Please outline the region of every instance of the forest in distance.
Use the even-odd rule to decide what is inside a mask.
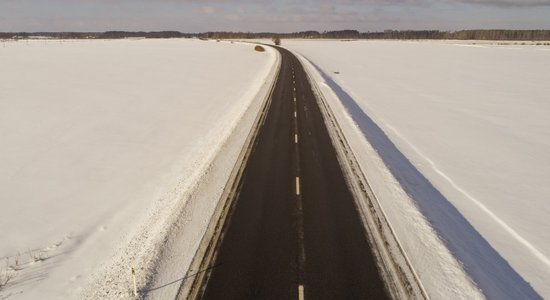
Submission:
[[[270,39],[274,37],[289,39],[418,39],[451,40],[508,40],[531,41],[550,41],[550,30],[525,30],[481,29],[479,30],[443,31],[435,30],[387,30],[379,32],[360,32],[356,30],[322,31],[305,31],[289,33],[263,32],[231,32],[227,31],[221,32],[187,33],[176,31],[158,31],[152,32],[136,31],[138,32],[126,31],[88,32],[0,32],[0,39],[24,39],[41,37],[41,38],[64,39],[109,39],[132,38],[190,38],[213,39]]]

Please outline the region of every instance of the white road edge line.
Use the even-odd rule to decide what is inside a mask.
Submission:
[[[304,300],[304,289],[303,285],[299,285],[298,290],[298,294],[299,294],[298,296],[299,300]]]
[[[300,195],[300,180],[298,176],[296,178],[296,195]]]

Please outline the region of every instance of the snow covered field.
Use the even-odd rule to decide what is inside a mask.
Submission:
[[[179,227],[190,226],[194,229],[184,245],[188,251],[172,272],[181,279],[208,222],[209,216],[237,157],[254,115],[273,78],[277,55],[273,49],[263,53],[253,51],[252,45],[177,39],[171,40],[24,41],[0,43],[0,256],[0,277],[10,276],[11,280],[0,291],[0,299],[79,298],[85,294],[90,297],[105,297],[100,293],[111,292],[110,297],[125,295],[130,289],[130,267],[137,267],[138,284],[141,289],[149,271],[162,261],[160,250],[176,217]],[[198,182],[209,181],[211,202],[187,204]],[[211,163],[221,150],[225,151],[223,172],[214,174]]]
[[[489,298],[510,299],[550,297],[550,201],[550,186],[548,181],[550,170],[550,49],[546,46],[473,45],[454,42],[348,41],[285,41],[284,45],[311,61],[310,69],[318,71],[316,79],[327,97],[340,100],[331,102],[333,109],[346,111],[339,117],[348,131],[354,149],[390,220],[430,293],[437,298],[476,297],[476,289],[461,273],[465,271],[477,287]],[[448,248],[457,261],[437,245],[440,241]],[[416,217],[416,208],[422,215]]]

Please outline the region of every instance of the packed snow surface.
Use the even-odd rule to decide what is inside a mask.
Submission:
[[[456,42],[356,41],[283,41],[286,46],[307,58],[321,75],[317,80],[337,95],[349,121],[370,145],[357,143],[354,151],[363,162],[367,176],[371,176],[375,191],[381,196],[380,201],[405,248],[414,254],[411,258],[422,272],[421,276],[428,282],[428,291],[438,298],[461,294],[438,285],[437,270],[428,266],[436,261],[441,253],[426,246],[425,232],[415,232],[416,224],[408,217],[415,212],[398,203],[410,199],[437,236],[484,295],[490,298],[550,298],[550,185],[548,180],[550,172],[550,47],[530,45],[497,45]],[[375,175],[373,159],[364,155],[371,146],[390,174]],[[400,185],[405,194],[399,193],[388,186]]]
[[[254,51],[252,45],[179,39],[173,40],[21,41],[0,43],[0,256],[0,279],[10,276],[8,284],[0,288],[0,298],[80,298],[94,274],[99,272],[100,282],[108,285],[112,278],[102,277],[100,270],[111,270],[109,264],[120,264],[117,256],[132,255],[133,262],[118,268],[124,271],[118,276],[130,280],[130,267],[141,262],[136,256],[144,249],[154,249],[156,230],[164,225],[163,220],[185,199],[182,195],[201,179],[201,173],[231,133],[266,81],[277,55],[272,50],[262,53]],[[203,228],[208,224],[208,215],[202,216],[200,211],[195,215]],[[201,237],[198,230],[192,242],[197,243]],[[134,248],[127,247],[135,237],[137,242]]]

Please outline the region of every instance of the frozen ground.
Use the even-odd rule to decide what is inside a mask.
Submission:
[[[214,172],[211,163],[221,150],[240,149],[251,123],[251,118],[273,76],[276,54],[272,49],[263,53],[255,52],[251,45],[184,40],[132,40],[100,41],[25,41],[0,43],[0,234],[0,279],[10,276],[8,284],[0,288],[0,299],[79,298],[83,296],[109,298],[124,296],[131,289],[130,269],[133,265],[138,271],[138,288],[142,289],[152,269],[162,261],[160,249],[170,231],[173,220],[185,211],[186,223],[177,223],[182,227],[192,223],[194,233],[183,241],[191,259],[215,203],[201,203],[199,198],[192,196],[199,182],[209,181],[210,195],[218,195],[239,152],[234,150],[224,159],[224,172]],[[184,263],[171,272],[181,277],[187,268]],[[186,205],[190,198],[194,199],[193,205]]]
[[[319,71],[316,78],[328,98],[340,99],[331,103],[332,109],[344,111],[339,116],[354,149],[390,220],[431,295],[437,298],[478,298],[477,289],[490,299],[533,299],[550,297],[550,226],[550,186],[547,181],[550,170],[550,84],[550,48],[546,46],[498,45],[451,42],[341,41],[285,41],[285,46],[303,55],[313,63],[309,68]]]

